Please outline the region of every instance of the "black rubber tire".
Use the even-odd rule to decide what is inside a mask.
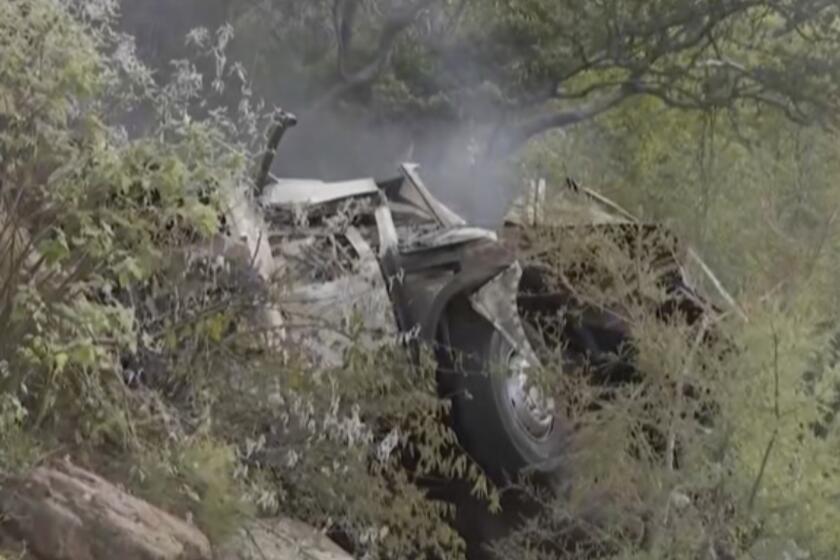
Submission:
[[[513,346],[487,321],[464,302],[454,304],[447,312],[447,328],[453,357],[453,372],[447,376],[446,391],[452,396],[452,415],[453,427],[462,446],[479,464],[496,484],[504,485],[526,472],[538,476],[555,474],[566,445],[567,430],[560,420],[555,418],[550,432],[537,440],[523,428],[514,416],[512,408],[503,401],[508,397],[504,387],[505,377],[498,365],[506,363]]]

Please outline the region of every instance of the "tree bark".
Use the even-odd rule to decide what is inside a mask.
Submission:
[[[343,0],[336,5],[336,22],[339,26],[336,30],[338,38],[337,44],[338,72],[341,80],[313,104],[312,111],[317,110],[331,104],[356,88],[371,83],[378,78],[387,66],[398,39],[411,25],[419,14],[438,0],[418,0],[410,5],[392,10],[386,18],[379,36],[376,50],[370,59],[355,71],[350,72],[348,59],[352,38],[352,25],[356,13],[355,0]]]
[[[550,130],[564,128],[590,119],[613,108],[629,98],[641,92],[629,86],[623,86],[576,107],[549,112],[517,122],[510,127],[497,132],[487,148],[487,158],[493,160],[502,159],[512,154],[521,148],[533,138]]]

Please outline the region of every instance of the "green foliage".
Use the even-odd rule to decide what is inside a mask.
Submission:
[[[237,462],[236,448],[210,439],[194,438],[162,450],[150,450],[140,456],[141,462],[132,468],[132,481],[140,496],[169,511],[192,519],[217,545],[234,534],[243,521],[254,514],[254,506],[245,499],[243,489],[235,477]]]
[[[840,378],[836,367],[828,367],[810,375],[817,357],[830,347],[830,338],[815,327],[813,311],[803,305],[785,311],[773,305],[754,314],[754,324],[740,332],[740,344],[749,349],[735,373],[725,386],[733,398],[725,403],[727,417],[731,418],[731,439],[734,474],[732,483],[745,507],[741,512],[746,526],[752,528],[759,538],[792,538],[818,558],[837,556],[840,546],[832,527],[840,515],[835,496],[839,467],[836,455],[837,425],[830,415]]]
[[[435,396],[433,369],[428,363],[411,371],[397,346],[366,350],[352,327],[343,366],[325,370],[292,344],[273,348],[252,331],[258,309],[285,304],[276,286],[255,286],[242,266],[206,258],[232,191],[248,184],[248,166],[264,119],[241,69],[224,58],[231,29],[191,34],[190,42],[216,74],[207,88],[192,61],[178,61],[171,81],[158,84],[114,29],[110,12],[85,10],[86,3],[10,0],[0,4],[0,448],[0,475],[27,467],[57,449],[89,457],[165,508],[193,517],[215,542],[224,539],[244,517],[286,513],[344,535],[362,555],[408,558],[422,552],[457,559],[464,545],[448,524],[451,508],[428,499],[423,484],[428,478],[465,479],[493,507],[499,498],[444,425],[446,405]],[[714,543],[742,553],[764,540],[792,538],[815,557],[837,557],[837,368],[832,359],[838,261],[836,138],[822,129],[797,127],[749,97],[783,94],[762,103],[816,115],[834,90],[834,5],[798,17],[774,1],[765,15],[747,6],[722,19],[710,6],[682,2],[582,4],[533,2],[446,3],[414,15],[379,75],[349,91],[376,114],[403,119],[426,113],[486,122],[503,109],[513,122],[529,122],[534,108],[556,113],[626,84],[637,65],[643,79],[619,109],[532,145],[521,161],[522,179],[545,176],[556,185],[568,174],[613,196],[648,219],[664,219],[701,249],[736,294],[749,322],[723,321],[731,352],[696,346],[697,328],[677,319],[665,323],[626,299],[633,290],[654,301],[662,297],[646,266],[602,238],[547,239],[556,271],[568,271],[576,259],[600,263],[598,282],[576,283],[577,295],[595,306],[619,306],[631,322],[643,383],[606,389],[550,360],[542,381],[560,385],[564,408],[578,426],[569,457],[571,494],[504,544],[509,557],[532,557],[535,542],[548,535],[563,543],[570,525],[594,537],[603,552],[617,558],[693,558]],[[269,66],[279,49],[305,43],[305,49],[280,53],[309,86],[340,86],[329,2],[285,3],[268,18],[259,8],[231,9],[239,29],[262,29],[248,38],[273,38],[254,51],[263,82],[278,78]],[[360,10],[347,62],[355,70],[374,57],[387,10]],[[716,22],[696,45],[657,50],[695,30],[687,20],[661,27],[684,12]],[[115,113],[152,107],[144,132],[130,138],[113,123]],[[674,388],[689,383],[718,407],[711,427],[698,420],[700,405]],[[712,56],[736,59],[758,73],[702,62]],[[586,516],[593,505],[605,504],[594,520]],[[212,108],[219,98],[238,112]],[[783,87],[792,75],[801,92]],[[607,45],[607,59],[590,67]],[[683,111],[697,102],[709,111]],[[545,129],[524,127],[526,138]]]
[[[456,446],[454,435],[445,425],[446,403],[436,397],[433,368],[429,363],[420,368],[410,368],[403,350],[390,344],[372,350],[355,338],[364,332],[359,330],[348,342],[342,367],[316,371],[304,355],[278,362],[276,357],[252,358],[241,368],[214,378],[212,385],[227,397],[215,403],[212,413],[221,433],[245,437],[240,456],[246,478],[263,471],[262,482],[270,481],[270,487],[256,486],[252,490],[264,513],[284,512],[318,525],[324,525],[352,542],[356,551],[384,558],[427,552],[439,557],[458,558],[463,552],[463,542],[449,525],[453,513],[449,505],[429,500],[422,480],[431,475],[441,480],[462,479],[477,483],[482,475]]]
[[[654,98],[678,109],[768,108],[799,122],[833,120],[840,74],[834,54],[840,33],[837,6],[817,0],[794,2],[783,0],[716,2],[618,0],[599,3],[547,0],[500,2],[494,0],[397,2],[392,0],[302,2],[286,0],[268,5],[226,1],[217,17],[229,19],[249,37],[236,47],[254,58],[255,82],[267,91],[282,91],[300,105],[341,98],[374,117],[412,124],[424,118],[504,126],[490,139],[491,155],[506,155],[534,136],[588,120],[613,108]],[[275,86],[277,75],[287,76],[288,86]]]
[[[29,412],[13,394],[0,394],[0,444],[4,450],[0,458],[0,472],[14,474],[26,469],[36,461],[40,452],[36,441],[25,432],[23,427]]]
[[[26,468],[37,458],[38,447],[111,454],[120,449],[125,462],[157,460],[150,484],[166,489],[155,495],[161,505],[178,509],[171,499],[190,498],[198,522],[214,539],[230,532],[241,499],[233,477],[235,454],[221,443],[185,444],[159,456],[157,450],[166,439],[166,408],[148,409],[148,398],[129,391],[123,380],[123,360],[138,350],[138,342],[148,338],[147,326],[130,294],[168,273],[174,250],[216,234],[224,192],[238,180],[243,169],[241,156],[218,148],[224,133],[211,123],[161,122],[156,135],[128,140],[106,122],[106,104],[128,78],[119,78],[116,68],[125,61],[110,57],[109,21],[84,24],[60,4],[45,0],[33,2],[5,2],[0,8],[2,23],[0,103],[2,158],[0,162],[0,216],[2,220],[2,353],[3,373],[0,377],[0,437],[4,450],[0,464],[3,475]]]
[[[709,543],[728,542],[726,519],[722,516],[731,497],[719,489],[726,479],[726,460],[718,455],[724,433],[717,414],[709,416],[710,407],[728,394],[724,388],[729,366],[724,359],[727,340],[709,339],[706,335],[721,332],[718,318],[708,317],[716,323],[691,323],[681,313],[665,318],[656,313],[667,294],[655,281],[662,270],[656,266],[660,237],[633,239],[634,255],[628,252],[626,243],[602,231],[579,229],[571,236],[567,230],[535,232],[536,261],[551,267],[559,294],[569,290],[576,303],[566,306],[564,316],[544,319],[543,327],[558,331],[581,315],[606,309],[628,325],[631,338],[613,359],[629,359],[637,368],[638,378],[606,381],[595,363],[569,359],[562,345],[555,351],[544,355],[543,390],[554,396],[564,421],[575,428],[564,461],[563,497],[539,496],[548,506],[539,516],[510,537],[496,544],[498,557],[559,558],[693,558]],[[558,548],[553,556],[544,548],[548,541]]]
[[[689,113],[668,108],[659,102],[638,100],[623,110],[576,129],[574,134],[556,135],[534,144],[522,157],[522,168],[526,176],[546,175],[550,185],[560,186],[567,175],[613,198],[645,220],[664,222],[693,243],[732,290],[758,295],[777,291],[780,285],[792,286],[801,281],[813,285],[830,306],[836,303],[826,283],[831,270],[836,234],[837,161],[833,156],[835,137],[820,129],[795,126],[769,113],[749,113],[740,117],[731,112]],[[793,270],[803,270],[800,280],[794,280]]]
[[[590,439],[585,456],[594,457],[582,471],[598,473],[599,481],[617,480],[618,501],[609,507],[608,526],[620,529],[647,508],[660,517],[669,492],[675,489],[680,514],[658,530],[655,547],[647,539],[638,544],[635,533],[616,536],[614,556],[624,558],[690,557],[705,546],[703,537],[719,539],[733,554],[766,548],[766,543],[791,542],[818,558],[837,557],[838,545],[831,529],[839,512],[831,488],[836,488],[836,393],[838,381],[834,358],[837,305],[836,204],[838,171],[833,153],[837,138],[824,130],[792,125],[777,116],[756,110],[686,113],[652,100],[641,100],[565,135],[556,134],[532,145],[521,161],[522,178],[549,177],[549,198],[567,175],[610,196],[648,221],[662,221],[697,247],[735,296],[748,319],[723,326],[735,350],[703,367],[703,385],[720,408],[712,431],[702,438],[685,440],[690,461],[672,476],[660,463],[608,460],[598,453],[634,439],[628,429],[638,417],[666,427],[667,417],[650,417],[648,397],[632,393],[619,395],[620,406],[583,421]],[[634,342],[646,374],[675,375],[686,355],[691,333],[650,321],[644,313],[634,316]],[[602,294],[603,283],[577,285],[578,292],[599,302],[622,301],[621,261],[612,250],[589,251],[583,242],[584,255],[605,259],[611,289]],[[557,521],[570,511],[561,507],[555,516],[530,529],[532,536],[562,530]],[[609,483],[589,484],[580,482],[585,500],[613,488]],[[673,400],[654,400],[653,410],[669,411]],[[572,241],[563,245],[570,259],[581,252]],[[633,480],[629,511],[622,509],[627,497],[626,480]],[[584,395],[602,395],[584,383]],[[570,395],[582,391],[572,381]],[[705,350],[697,356],[708,362]]]
[[[224,51],[228,31],[194,33],[189,40],[215,65],[216,75],[208,91],[192,62],[179,61],[171,81],[157,85],[134,55],[130,41],[114,32],[113,13],[88,2],[72,3],[38,0],[0,5],[0,209],[0,425],[0,477],[25,468],[57,450],[75,456],[162,507],[193,520],[215,543],[225,540],[247,517],[285,513],[341,534],[361,553],[374,557],[411,556],[421,549],[456,559],[464,551],[461,539],[449,526],[451,507],[428,499],[419,478],[429,475],[467,479],[486,489],[479,471],[456,448],[454,436],[443,424],[446,408],[435,394],[432,370],[409,371],[397,346],[375,352],[364,349],[354,333],[343,368],[324,371],[294,347],[268,345],[257,317],[264,308],[285,305],[275,287],[257,278],[248,261],[219,254],[213,247],[233,244],[222,218],[235,191],[250,185],[249,168],[264,116],[245,90],[234,116],[209,104],[219,100],[229,78],[242,81],[237,69],[226,67]],[[142,132],[130,138],[114,124],[115,115],[148,106],[154,110]]]

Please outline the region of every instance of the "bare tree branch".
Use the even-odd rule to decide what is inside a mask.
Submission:
[[[612,108],[629,98],[639,93],[635,88],[625,85],[577,107],[548,113],[518,123],[496,136],[489,147],[487,153],[489,157],[494,159],[508,156],[527,142],[533,137],[552,129],[564,128],[592,118]]]
[[[413,24],[420,13],[439,0],[417,0],[412,3],[392,10],[386,17],[381,30],[375,51],[369,60],[353,72],[348,69],[349,42],[352,38],[352,25],[355,17],[357,0],[336,0],[336,12],[341,14],[336,21],[341,23],[337,29],[338,43],[338,59],[339,71],[342,81],[334,86],[314,104],[314,108],[320,108],[333,102],[355,88],[373,82],[388,65],[395,45],[402,33]]]
[[[355,20],[360,4],[360,0],[335,0],[333,7],[334,26],[336,37],[338,68],[340,76],[345,80],[349,80],[349,73],[347,67],[348,63],[347,59],[352,46],[353,33]]]

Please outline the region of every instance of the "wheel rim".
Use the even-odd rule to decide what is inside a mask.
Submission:
[[[553,405],[552,400],[544,397],[538,387],[534,386],[530,381],[529,371],[532,367],[525,358],[516,352],[511,352],[507,360],[507,377],[505,381],[506,403],[511,410],[512,415],[523,430],[534,440],[542,440],[548,437],[552,430],[554,422]]]

